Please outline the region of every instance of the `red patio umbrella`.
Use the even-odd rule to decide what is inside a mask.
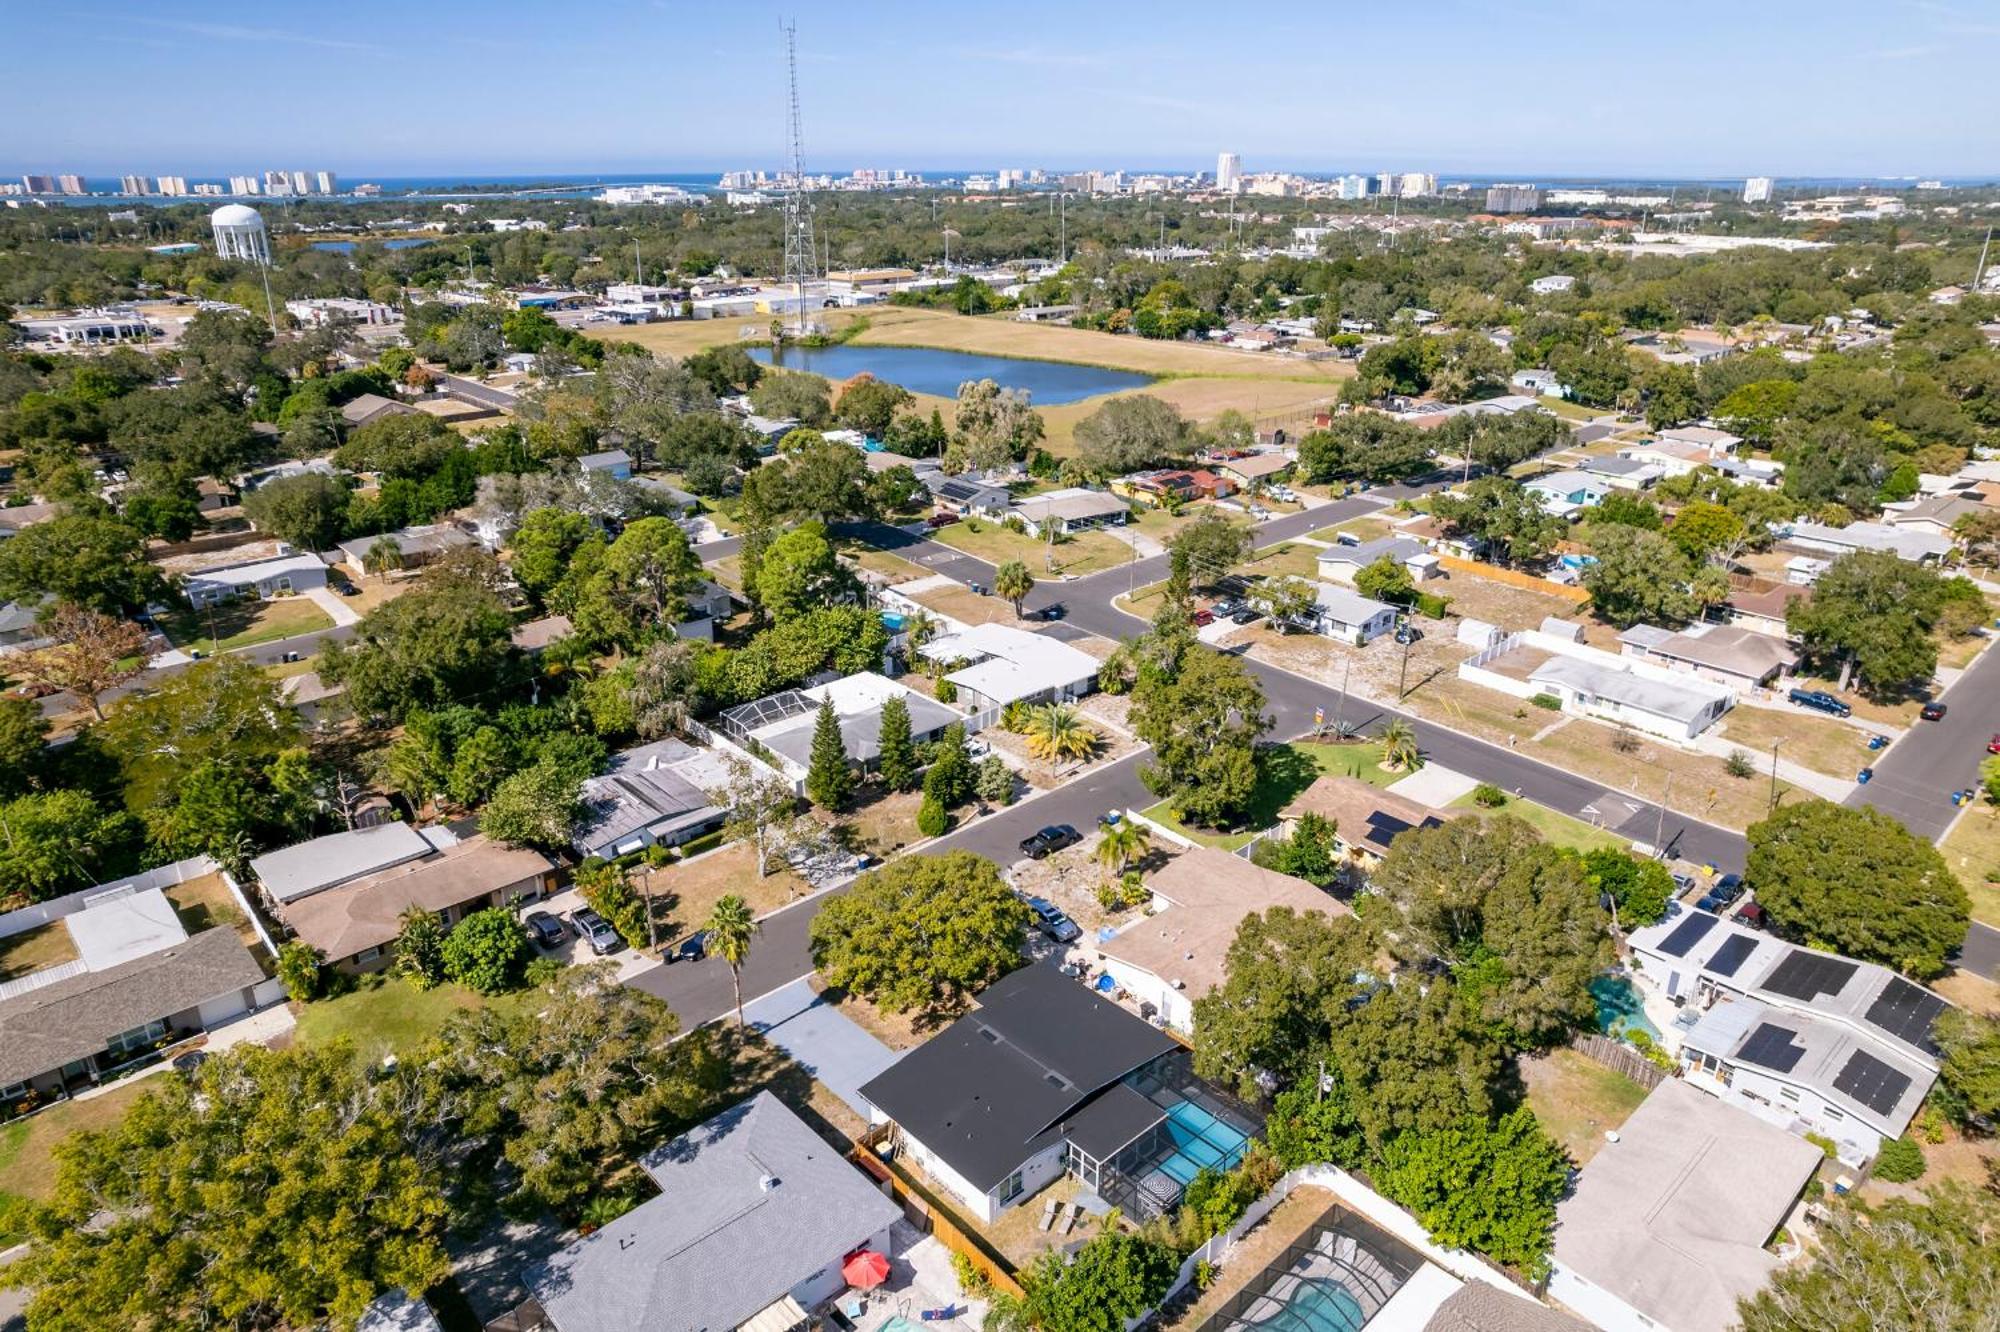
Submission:
[[[889,1260],[878,1252],[862,1249],[848,1256],[843,1263],[841,1272],[850,1287],[860,1290],[869,1290],[884,1283],[890,1275],[891,1267]]]

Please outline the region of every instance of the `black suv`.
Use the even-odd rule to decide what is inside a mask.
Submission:
[[[1074,827],[1064,824],[1045,827],[1026,838],[1020,844],[1020,852],[1029,858],[1038,860],[1048,855],[1074,845],[1082,839]]]
[[[1827,691],[1796,688],[1788,693],[1789,701],[1800,706],[1845,718],[1851,714],[1852,708]]]
[[[547,911],[536,910],[528,913],[523,919],[523,923],[534,942],[545,948],[556,948],[566,939],[566,931],[561,921]]]

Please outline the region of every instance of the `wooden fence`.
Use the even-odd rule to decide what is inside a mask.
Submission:
[[[850,1158],[869,1176],[887,1187],[913,1225],[935,1236],[950,1251],[963,1255],[995,1288],[1019,1297],[1025,1295],[1012,1266],[974,1227],[896,1163],[882,1159],[874,1146],[893,1137],[893,1127],[884,1123],[868,1130],[850,1151]]]
[[[1592,1061],[1629,1077],[1650,1092],[1671,1075],[1627,1044],[1605,1036],[1592,1034],[1575,1037],[1570,1046]]]
[[[1590,593],[1583,588],[1556,583],[1534,575],[1481,562],[1468,560],[1453,556],[1441,555],[1439,559],[1440,566],[1452,573],[1487,579],[1520,589],[1560,598],[1580,605],[1590,599]]]

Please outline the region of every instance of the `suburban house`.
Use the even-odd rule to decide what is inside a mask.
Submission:
[[[1731,578],[1731,593],[1726,603],[1733,625],[1764,634],[1788,638],[1787,614],[1792,602],[1810,599],[1811,588],[1797,584],[1734,574]]]
[[[1451,815],[1347,776],[1331,774],[1321,776],[1279,811],[1287,836],[1299,818],[1310,813],[1334,822],[1337,847],[1355,869],[1367,872],[1379,864],[1395,838],[1408,830],[1441,826]]]
[[[1559,698],[1564,709],[1679,741],[1690,740],[1709,729],[1735,702],[1732,690],[1694,680],[1672,681],[1641,674],[1581,655],[1553,655],[1531,671],[1528,680],[1535,690]]]
[[[1602,502],[1616,487],[1608,480],[1584,471],[1566,470],[1546,474],[1523,482],[1524,488],[1537,498],[1545,512],[1560,517],[1574,519],[1585,509]]]
[[[1743,441],[1741,437],[1727,431],[1705,426],[1680,426],[1658,431],[1656,438],[1665,442],[1693,447],[1705,451],[1712,459],[1735,455]]]
[[[1210,465],[1213,469],[1229,479],[1240,489],[1249,489],[1259,484],[1271,482],[1295,465],[1295,459],[1283,453],[1256,453],[1233,458],[1213,460]]]
[[[1318,574],[1322,581],[1351,584],[1360,571],[1385,558],[1402,567],[1414,582],[1421,582],[1440,574],[1439,561],[1420,540],[1408,536],[1386,536],[1355,544],[1337,544],[1320,551],[1317,558]]]
[[[581,794],[586,813],[575,832],[572,845],[579,857],[612,859],[656,845],[674,847],[723,826],[730,812],[712,793],[723,790],[729,779],[728,768],[717,751],[696,748],[671,737],[613,755],[605,773],[584,781]]]
[[[1438,554],[1466,560],[1477,559],[1483,548],[1483,542],[1463,535],[1429,514],[1397,524],[1397,534],[1420,541],[1430,550]]]
[[[458,844],[459,838],[443,825],[420,829],[399,821],[317,837],[255,857],[249,863],[250,872],[269,899],[280,904],[386,870],[395,866],[440,853]]]
[[[352,399],[339,409],[343,422],[348,429],[358,428],[393,415],[417,415],[417,409],[400,401],[371,393]]]
[[[1883,521],[1887,526],[1918,531],[1956,541],[1955,526],[1960,519],[2000,512],[1981,498],[1955,493],[1927,497],[1916,501],[1905,508],[1884,512]]]
[[[577,461],[585,473],[601,473],[619,480],[631,480],[633,461],[631,457],[622,447],[581,456]]]
[[[1071,644],[1048,635],[998,623],[986,623],[935,636],[917,650],[922,657],[952,668],[947,676],[957,690],[961,704],[975,711],[1016,703],[1069,702],[1093,691],[1101,662]]]
[[[874,672],[861,672],[803,690],[788,690],[723,711],[717,720],[717,728],[765,761],[802,791],[811,761],[811,749],[820,706],[829,702],[837,716],[844,749],[850,761],[866,769],[880,759],[881,707],[892,698],[901,698],[909,710],[912,741],[920,744],[937,740],[950,725],[966,720],[959,711]]]
[[[1040,537],[1052,526],[1058,534],[1067,534],[1098,527],[1123,525],[1130,517],[1130,505],[1126,500],[1109,492],[1080,487],[1067,487],[1013,502],[1010,515],[1019,518],[1030,535]]]
[[[1179,1042],[1046,964],[1031,963],[1000,979],[980,995],[975,1008],[860,1088],[876,1124],[891,1123],[894,1150],[983,1223],[1031,1197],[1067,1171],[1088,1189],[1140,1221],[1171,1212],[1202,1165],[1229,1170],[1262,1127],[1259,1117],[1193,1076],[1190,1054]]]
[[[1737,1302],[1762,1290],[1782,1261],[1764,1247],[1790,1214],[1823,1156],[1816,1147],[1703,1095],[1682,1081],[1664,1080],[1579,1172],[1572,1193],[1558,1207],[1549,1297],[1609,1332],[1723,1332],[1738,1325]]]
[[[206,1031],[283,996],[236,928],[224,924],[189,933],[167,891],[193,891],[204,897],[235,894],[216,862],[200,857],[0,915],[0,939],[11,953],[31,948],[47,961],[0,984],[0,1112],[64,1097],[151,1060],[160,1047]]]
[[[291,885],[290,895],[281,895],[259,871],[275,915],[300,938],[320,952],[327,964],[349,973],[365,973],[388,965],[404,913],[414,906],[433,912],[448,929],[466,916],[489,906],[510,906],[536,899],[554,888],[554,864],[536,850],[494,842],[478,835],[358,874],[343,872],[390,853],[396,839],[367,837],[405,826],[389,823],[296,846],[274,854],[287,857],[279,872],[279,882]],[[323,851],[331,860],[328,870],[304,870],[300,862],[311,858],[291,855],[338,837],[355,840]],[[341,873],[337,883],[299,888],[300,883]]]
[[[1203,499],[1223,498],[1235,492],[1234,482],[1206,469],[1157,469],[1129,474],[1110,483],[1112,491],[1139,502],[1159,506],[1172,502],[1189,503]]]
[[[198,609],[238,600],[264,600],[305,593],[326,587],[328,567],[316,554],[292,552],[289,546],[279,541],[280,553],[265,558],[252,558],[232,563],[211,564],[182,574],[181,588],[190,605]]]
[[[709,642],[714,642],[717,622],[727,620],[732,613],[732,598],[727,588],[712,580],[708,580],[688,598],[685,612],[686,618],[672,627],[677,638]]]
[[[1540,369],[1527,369],[1515,373],[1510,380],[1511,386],[1525,393],[1567,399],[1571,396],[1571,389],[1555,371]]]
[[[1956,548],[1956,538],[1934,535],[1917,527],[1895,527],[1884,523],[1858,522],[1837,528],[1814,522],[1799,520],[1779,529],[1778,535],[1783,546],[1833,558],[1859,551],[1887,552],[1911,563],[1932,564],[1939,562]]]
[[[1735,625],[1697,624],[1680,633],[1644,623],[1632,626],[1619,635],[1623,656],[1655,662],[1741,689],[1761,687],[1796,670],[1801,656],[1784,638]]]
[[[1184,1035],[1194,1033],[1193,1002],[1221,985],[1226,978],[1225,957],[1244,917],[1281,907],[1300,912],[1350,913],[1347,907],[1307,881],[1255,865],[1245,858],[1218,850],[1198,847],[1181,852],[1146,881],[1153,895],[1150,912],[1095,945],[1105,970],[1134,1000],[1142,1017],[1159,1019]]]
[[[1576,470],[1599,479],[1612,489],[1636,492],[1646,490],[1666,474],[1658,464],[1639,459],[1616,456],[1590,456],[1577,463]]]
[[[1573,288],[1577,279],[1570,275],[1547,275],[1530,281],[1530,290],[1536,294],[1553,294],[1567,292]]]
[[[848,1288],[842,1265],[862,1249],[889,1257],[890,1232],[903,1210],[769,1091],[762,1091],[641,1158],[641,1166],[659,1187],[658,1195],[561,1250],[523,1275],[533,1299],[515,1320],[525,1332],[641,1332],[670,1327],[725,1332],[794,1332],[813,1324],[813,1311]]]
[[[1394,628],[1397,612],[1394,606],[1363,596],[1349,588],[1331,583],[1319,582],[1316,608],[1317,632],[1361,646]]]
[[[1003,485],[987,483],[972,476],[952,476],[939,471],[927,470],[918,474],[920,480],[931,493],[939,508],[952,513],[982,515],[998,518],[1006,513],[1012,502],[1012,492]]]
[[[1667,920],[1632,931],[1630,938],[1640,981],[1683,1010],[1674,1022],[1687,1082],[1794,1133],[1815,1132],[1833,1141],[1842,1160],[1856,1166],[1875,1155],[1882,1142],[1901,1136],[1936,1077],[1939,1056],[1929,1033],[1948,1003],[1932,992],[1874,964],[1800,948],[1706,912],[1671,910]]]
[[[42,632],[39,625],[41,605],[24,605],[19,602],[0,603],[0,654],[32,650],[49,645],[54,641]]]
[[[341,562],[352,577],[359,579],[378,571],[368,567],[370,552],[381,542],[393,543],[398,552],[398,563],[393,567],[401,569],[414,569],[432,562],[451,550],[474,544],[474,537],[449,523],[407,527],[395,532],[356,538],[339,543]]]
[[[315,669],[284,677],[278,681],[278,688],[286,703],[307,727],[314,730],[326,728],[353,715],[345,702],[346,686],[342,684],[328,684]]]

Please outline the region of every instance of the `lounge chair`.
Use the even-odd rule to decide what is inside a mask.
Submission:
[[[1044,1213],[1039,1229],[1045,1232],[1050,1230],[1056,1221],[1057,1215],[1063,1205],[1059,1200],[1051,1199],[1046,1204]]]
[[[1066,1235],[1070,1233],[1076,1224],[1084,1216],[1084,1209],[1079,1204],[1071,1204],[1065,1215],[1061,1230],[1061,1233]]]

